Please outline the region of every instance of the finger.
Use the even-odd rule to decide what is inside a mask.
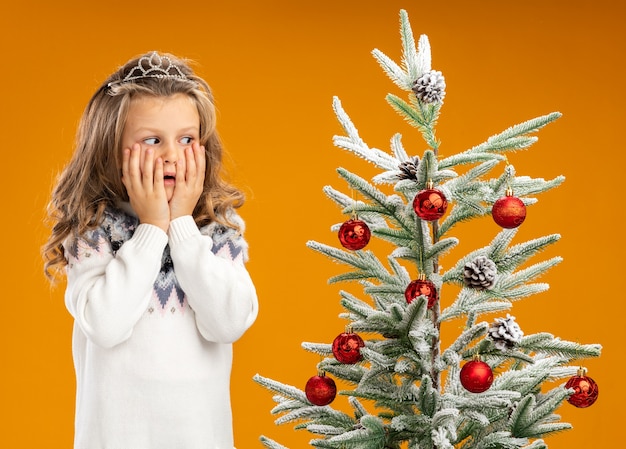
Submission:
[[[141,152],[144,153],[144,159],[142,173],[142,182],[143,186],[146,191],[153,191],[154,183],[154,152],[152,148],[148,148]]]
[[[130,170],[129,166],[130,160],[130,155],[131,151],[127,148],[123,149],[122,170],[122,182],[127,189],[128,190],[130,183]]]
[[[195,152],[197,171],[201,182],[203,184],[206,171],[206,150],[204,146],[198,145],[198,150],[199,151]]]
[[[154,177],[153,179],[154,189],[161,192],[165,192],[164,183],[164,163],[162,158],[158,157],[154,163]]]
[[[193,184],[195,180],[196,174],[195,148],[196,145],[195,142],[192,146],[185,149],[186,174],[186,178],[189,184]]]
[[[139,151],[139,166],[143,171],[143,167],[145,166],[145,162],[146,150],[149,148],[145,148],[140,145],[141,144],[136,144],[137,147]]]
[[[140,182],[141,169],[139,164],[140,158],[140,153],[141,149],[138,144],[134,144],[130,150],[129,157],[129,179],[134,185]]]
[[[186,157],[185,149],[182,149],[178,155],[176,169],[176,185],[183,185],[186,181],[186,172],[187,168]]]

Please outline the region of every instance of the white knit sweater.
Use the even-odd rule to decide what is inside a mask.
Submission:
[[[120,209],[107,209],[102,225],[78,239],[68,239],[64,244],[68,260],[66,306],[74,318],[73,353],[77,382],[75,434],[75,449],[233,449],[229,384],[232,359],[232,345],[256,319],[258,305],[255,288],[244,266],[247,255],[247,246],[241,235],[233,230],[214,223],[199,230],[191,215],[172,220],[167,234],[155,226],[139,223],[126,204],[126,213]],[[243,226],[241,219],[234,213],[230,218]]]

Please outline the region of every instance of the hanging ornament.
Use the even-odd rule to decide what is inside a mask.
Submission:
[[[405,295],[406,301],[410,304],[413,300],[421,295],[425,296],[429,299],[427,306],[430,310],[437,300],[437,291],[434,283],[426,279],[425,274],[420,274],[419,279],[411,281],[405,290]]]
[[[522,224],[526,216],[526,208],[523,202],[517,197],[513,196],[512,189],[507,188],[506,192],[506,196],[499,199],[492,205],[492,216],[495,222],[500,226],[507,229],[515,228]]]
[[[331,378],[325,376],[325,372],[319,372],[318,375],[311,377],[307,382],[305,388],[305,393],[308,400],[313,404],[319,406],[324,406],[329,404],[334,400],[337,391],[335,383]]]
[[[480,393],[486,391],[491,385],[493,381],[493,372],[488,364],[480,360],[480,356],[476,355],[473,360],[466,363],[462,368],[460,374],[460,380],[463,387],[467,390],[473,393]]]
[[[465,286],[482,290],[489,289],[493,287],[497,273],[497,267],[493,261],[485,256],[477,256],[475,259],[465,264],[463,274],[463,279]]]
[[[356,218],[352,218],[342,224],[339,230],[338,235],[341,245],[350,250],[359,250],[365,247],[369,242],[371,235],[371,231],[365,222]]]
[[[569,403],[579,408],[585,408],[590,406],[597,400],[599,392],[598,386],[594,380],[590,377],[586,376],[586,369],[581,367],[578,371],[577,375],[569,379],[565,386],[568,390],[570,388],[574,389],[574,393],[567,399]]]
[[[418,217],[426,221],[435,221],[442,217],[445,213],[447,208],[447,200],[445,196],[441,191],[434,189],[432,181],[427,182],[427,189],[418,192],[413,201],[413,208]]]
[[[515,321],[515,317],[508,314],[506,318],[496,318],[495,321],[488,330],[488,337],[494,342],[494,346],[501,351],[513,349],[521,341],[524,334],[519,325]]]
[[[346,332],[342,333],[335,338],[332,344],[332,350],[333,354],[338,361],[344,364],[352,364],[356,363],[362,359],[362,356],[359,349],[365,346],[364,342],[358,334],[352,332],[349,327]]]

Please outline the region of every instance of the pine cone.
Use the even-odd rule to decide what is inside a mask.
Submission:
[[[412,88],[418,99],[425,103],[429,103],[442,102],[445,95],[445,79],[440,71],[431,70],[430,72],[426,72],[415,81]]]
[[[494,341],[494,346],[500,350],[509,350],[516,346],[521,340],[524,334],[519,325],[515,321],[515,317],[511,316],[508,313],[506,318],[496,318],[495,322],[492,324],[488,332],[488,336]]]
[[[417,167],[419,163],[419,157],[415,156],[406,161],[402,162],[398,167],[401,173],[398,176],[399,179],[406,179],[417,180]]]
[[[472,261],[466,263],[463,275],[465,285],[469,287],[480,289],[490,289],[494,284],[497,273],[496,264],[485,256],[478,256]]]

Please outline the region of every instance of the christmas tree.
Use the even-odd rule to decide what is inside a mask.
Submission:
[[[518,176],[506,157],[509,152],[526,149],[538,140],[532,134],[561,115],[556,112],[520,123],[461,153],[440,158],[435,130],[445,95],[445,80],[441,72],[432,69],[429,39],[421,35],[417,48],[405,10],[400,13],[403,58],[399,65],[377,49],[372,54],[395,85],[408,93],[408,101],[390,93],[386,100],[397,113],[420,132],[429,148],[418,156],[409,156],[398,133],[392,138],[390,153],[366,145],[336,97],[332,105],[346,135],[334,137],[334,144],[370,162],[381,171],[369,181],[341,167],[337,171],[353,194],[346,194],[327,186],[323,192],[352,217],[336,228],[342,248],[312,241],[306,245],[350,269],[330,279],[330,283],[355,281],[361,284],[366,300],[346,291],[340,292],[347,328],[330,343],[303,343],[303,348],[321,356],[317,375],[310,378],[303,390],[256,374],[255,381],[275,393],[277,424],[291,423],[314,434],[310,444],[318,448],[371,449],[393,448],[428,449],[547,448],[543,437],[572,427],[554,413],[565,400],[577,407],[591,406],[598,396],[598,386],[575,361],[600,355],[601,345],[564,341],[548,333],[526,335],[508,312],[516,301],[547,290],[548,285],[535,280],[562,260],[558,256],[537,262],[530,259],[560,239],[557,233],[514,244],[513,240],[526,215],[526,207],[536,202],[534,196],[562,184],[563,176],[550,180]],[[473,219],[494,220],[503,229],[485,246],[474,250],[443,270],[438,261],[460,242],[452,234],[456,226]],[[391,243],[392,249],[384,261],[367,248],[371,236]],[[338,389],[333,377],[349,387],[338,393],[349,397],[350,414],[331,407]],[[448,347],[442,347],[441,335],[442,331],[459,333]],[[280,449],[285,447],[265,436],[260,439],[267,448]],[[462,320],[465,328],[444,325]],[[457,292],[456,297],[446,297],[446,291]]]

